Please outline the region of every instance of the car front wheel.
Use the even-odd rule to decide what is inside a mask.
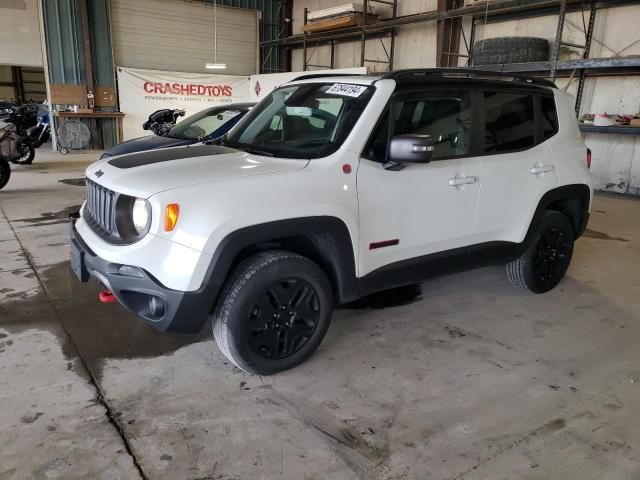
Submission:
[[[546,211],[530,244],[527,249],[521,256],[507,264],[506,269],[507,275],[511,282],[518,287],[534,293],[543,293],[552,289],[561,281],[569,266],[572,257],[574,241],[574,233],[572,225],[565,214],[555,211]]]
[[[312,355],[321,342],[329,326],[333,309],[333,298],[330,282],[321,268],[310,260],[298,254],[286,251],[267,251],[255,255],[240,263],[230,276],[213,314],[213,331],[216,342],[225,356],[242,370],[252,374],[269,375],[295,367]]]

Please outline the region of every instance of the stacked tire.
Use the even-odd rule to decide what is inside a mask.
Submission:
[[[549,58],[549,42],[547,39],[535,37],[497,37],[478,41],[474,45],[472,61],[474,65],[486,65],[520,63],[547,61]]]

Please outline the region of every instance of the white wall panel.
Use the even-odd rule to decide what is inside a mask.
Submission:
[[[592,161],[591,172],[595,189],[619,193],[627,193],[640,194],[640,140],[637,136],[631,135],[597,134],[586,134],[585,143],[592,151]]]

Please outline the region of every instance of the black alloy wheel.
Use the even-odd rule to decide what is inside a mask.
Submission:
[[[287,278],[287,279],[275,281],[254,304],[249,310],[248,318],[249,324],[247,341],[254,353],[268,359],[282,359],[288,357],[297,352],[306,345],[317,327],[320,315],[320,308],[318,295],[313,286],[305,280],[300,278]]]
[[[249,373],[264,375],[269,375],[295,367],[310,357],[320,344],[330,324],[334,303],[333,288],[325,272],[313,261],[296,253],[282,250],[270,250],[255,254],[241,262],[230,274],[212,315],[214,337],[222,353],[239,368]]]
[[[530,240],[527,240],[527,249],[517,258],[506,265],[506,272],[509,279],[515,286],[533,293],[544,293],[554,288],[561,280],[569,267],[572,257],[575,234],[573,225],[566,215],[558,211],[548,210],[542,215]]]
[[[542,282],[548,285],[553,285],[557,284],[559,275],[562,276],[567,269],[572,248],[572,239],[568,239],[564,232],[554,227],[545,231],[542,235],[536,248],[536,253],[534,261],[534,271],[537,278]]]

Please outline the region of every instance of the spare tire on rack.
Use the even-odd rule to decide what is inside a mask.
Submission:
[[[535,37],[497,37],[478,41],[474,45],[472,59],[473,65],[480,65],[503,64],[547,61],[549,58],[549,42],[547,39]]]

